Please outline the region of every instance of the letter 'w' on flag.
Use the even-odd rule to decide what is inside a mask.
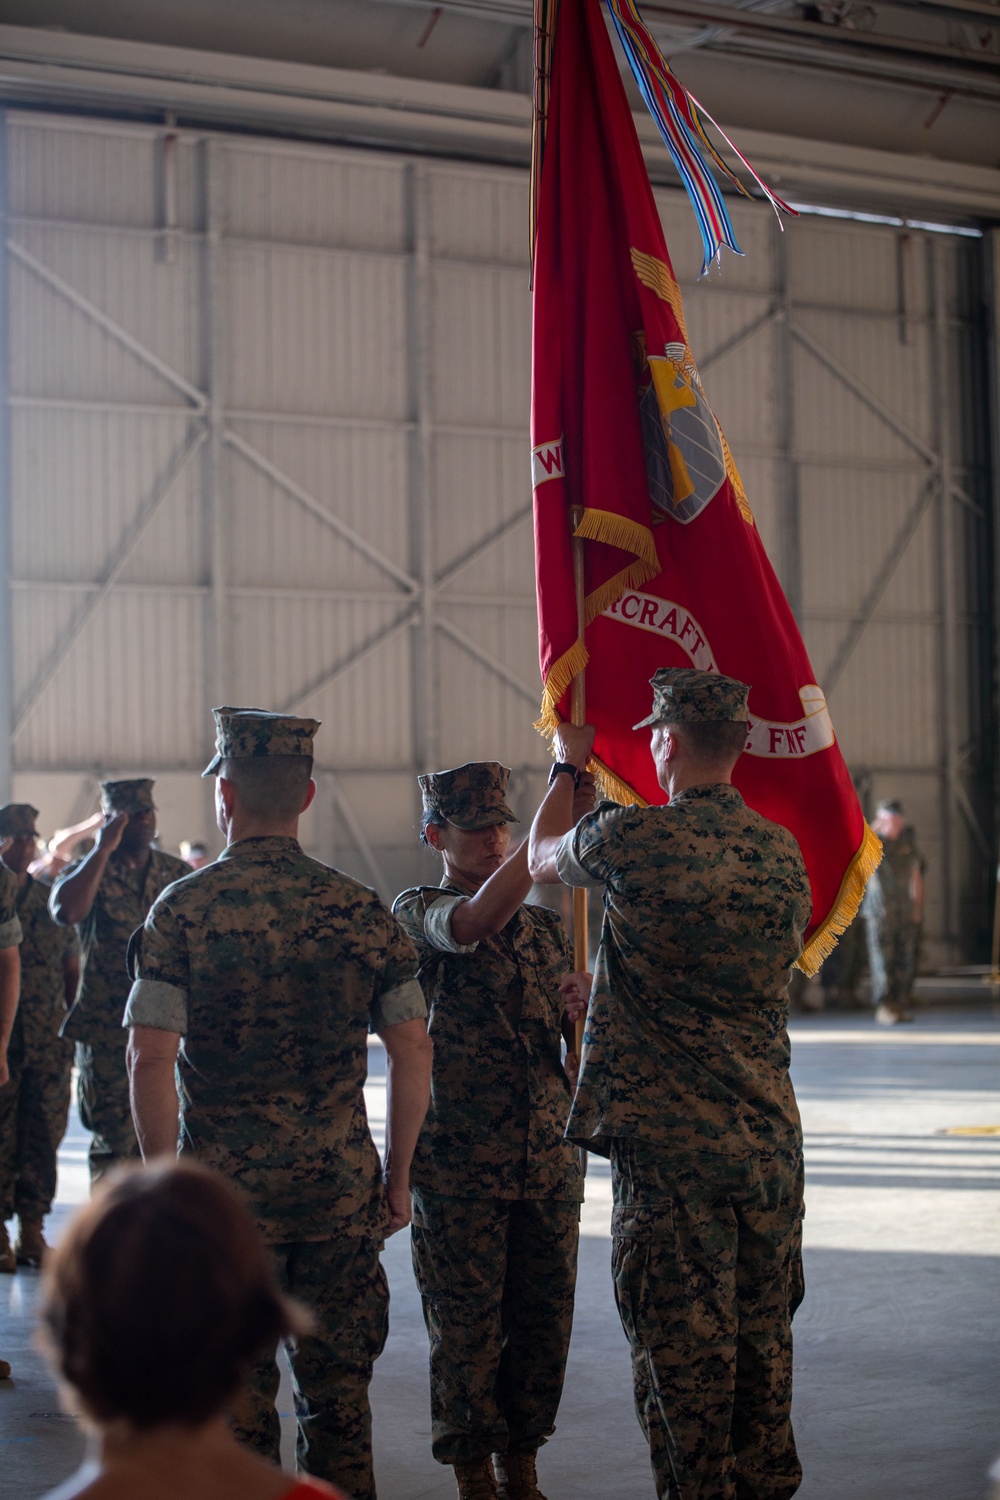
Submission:
[[[587,719],[596,725],[595,759],[607,793],[622,802],[662,802],[645,730],[630,728],[649,713],[652,674],[659,667],[692,665],[749,682],[751,731],[733,778],[751,807],[791,830],[800,845],[812,884],[813,912],[800,967],[813,974],[854,915],[882,849],[865,820],[798,629],[764,549],[730,451],[704,393],[686,333],[681,299],[599,0],[568,0],[557,8],[539,0],[547,26],[539,28],[538,57],[552,68],[535,100],[544,110],[544,146],[536,182],[533,337],[532,460],[543,703],[539,728],[550,733],[570,712],[571,680],[586,667]],[[583,631],[578,624],[571,512],[583,553]]]

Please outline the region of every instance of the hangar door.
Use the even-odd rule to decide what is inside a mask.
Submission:
[[[97,772],[159,774],[164,842],[210,833],[210,805],[197,773],[210,753],[212,703],[250,703],[317,716],[321,794],[305,835],[311,847],[389,893],[434,868],[416,848],[416,771],[479,757],[504,759],[525,814],[542,786],[547,755],[531,726],[538,700],[527,438],[530,333],[524,172],[352,150],[12,112],[4,125],[7,476],[13,645],[10,714],[16,794],[37,803],[46,829],[89,811]],[[758,205],[735,205],[746,256],[694,288],[695,232],[680,194],[664,190],[659,201],[707,390],[725,427],[764,535],[802,624],[846,754],[867,792],[902,795],[928,852],[934,952],[954,956],[981,920],[993,835],[986,802],[987,535],[976,443],[975,240],[809,218],[780,231]]]

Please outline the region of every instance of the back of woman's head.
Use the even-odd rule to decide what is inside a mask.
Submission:
[[[59,1247],[47,1258],[42,1303],[43,1336],[52,1360],[85,1414],[100,1423],[122,1419],[141,1429],[175,1422],[197,1426],[222,1412],[238,1392],[252,1364],[284,1335],[305,1330],[305,1316],[281,1296],[268,1252],[241,1197],[220,1176],[195,1165],[181,1162],[118,1173],[74,1219]]]

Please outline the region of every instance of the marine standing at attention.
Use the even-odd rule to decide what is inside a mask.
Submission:
[[[19,1215],[19,1238],[13,1251],[0,1240],[0,1271],[14,1271],[16,1263],[38,1268],[46,1250],[42,1225],[52,1206],[57,1184],[57,1152],[66,1130],[70,1099],[73,1044],[59,1035],[60,1027],[74,999],[79,978],[78,944],[75,933],[55,925],[48,911],[49,886],[27,873],[37,851],[36,809],[28,804],[9,804],[0,809],[0,838],[8,841],[1,858],[17,881],[16,909],[22,928],[20,1001],[9,1048],[10,1080],[0,1091],[0,1221]]]
[[[495,762],[478,762],[421,777],[423,837],[445,862],[441,886],[409,889],[396,899],[394,912],[421,954],[420,978],[430,1009],[429,1031],[434,1044],[431,1105],[414,1160],[412,1252],[430,1343],[432,1450],[439,1463],[453,1465],[462,1500],[489,1500],[498,1493],[490,1455],[495,1453],[511,1500],[541,1500],[534,1467],[537,1449],[555,1429],[572,1323],[582,1178],[576,1152],[563,1138],[572,1093],[561,1059],[562,982],[572,968],[572,956],[559,915],[543,906],[523,904],[531,889],[526,840],[508,857],[512,813],[505,800],[509,771]],[[577,804],[580,813],[594,804],[589,775]]]
[[[216,776],[216,813],[227,847],[216,862],[186,876],[158,899],[130,949],[131,988],[126,1014],[135,1121],[144,1159],[180,1150],[217,1169],[246,1192],[263,1236],[273,1249],[282,1288],[311,1307],[316,1331],[287,1345],[295,1389],[299,1467],[335,1484],[357,1500],[375,1500],[368,1385],[387,1333],[388,1291],[379,1256],[385,1238],[410,1222],[409,1165],[429,1098],[430,1046],[414,948],[373,890],[305,855],[298,841],[298,821],[316,793],[311,776],[316,721],[250,709],[216,708],[217,752],[204,774]],[[278,1368],[272,1355],[252,1371],[250,1399],[236,1421],[237,1435],[265,1456],[279,1459]],[[368,1127],[364,1098],[368,1030],[379,1032],[388,1055],[385,1176]]]
[[[861,911],[865,926],[871,978],[871,1001],[877,1022],[887,1025],[913,1021],[912,990],[916,974],[923,909],[925,860],[916,843],[915,829],[909,824],[900,802],[886,799],[879,803],[871,827],[880,838],[883,851],[882,862],[869,879]]]
[[[139,1155],[131,1115],[122,1018],[129,987],[125,957],[132,932],[141,925],[154,901],[164,888],[190,870],[180,858],[151,847],[157,831],[152,778],[101,782],[101,804],[104,817],[89,855],[67,866],[53,881],[48,910],[59,925],[75,925],[80,940],[82,973],[75,1004],[63,1024],[61,1034],[76,1043],[79,1114],[84,1127],[92,1133],[89,1162],[92,1185],[118,1163]]]
[[[617,1304],[631,1347],[636,1410],[648,1440],[660,1500],[786,1500],[800,1487],[801,1471],[791,1430],[792,1315],[801,1298],[802,1136],[789,1070],[786,987],[810,914],[810,892],[801,854],[792,834],[749,809],[730,777],[746,741],[748,686],[733,679],[689,669],[662,669],[655,674],[653,712],[636,729],[652,725],[651,750],[668,806],[600,806],[573,828],[571,776],[559,775],[532,827],[530,863],[535,880],[604,888],[605,915],[586,1027],[579,1084],[567,1132],[570,1139],[611,1158],[614,1201],[612,1264]],[[562,725],[556,735],[556,757],[572,766],[586,766],[594,729]]]

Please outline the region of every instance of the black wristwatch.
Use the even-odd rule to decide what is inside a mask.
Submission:
[[[556,762],[552,767],[549,774],[548,783],[550,787],[554,784],[556,778],[561,774],[568,774],[573,777],[575,790],[579,788],[580,780],[580,772],[577,767],[571,764],[562,762]]]

